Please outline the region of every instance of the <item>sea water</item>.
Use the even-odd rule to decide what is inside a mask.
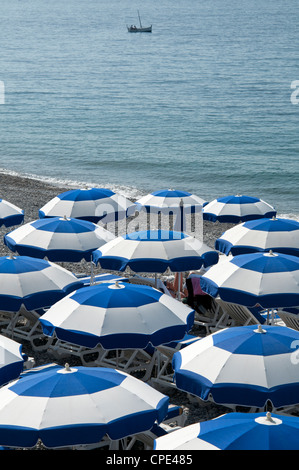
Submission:
[[[73,184],[107,187],[133,198],[165,187],[189,191],[208,201],[231,194],[243,194],[260,197],[276,207],[278,213],[299,218],[298,190],[299,176],[299,103],[298,35],[297,28],[299,5],[297,0],[145,0],[1,0],[0,31],[0,169],[4,171]],[[126,25],[139,24],[138,9],[144,26],[153,25],[152,33],[128,33]]]

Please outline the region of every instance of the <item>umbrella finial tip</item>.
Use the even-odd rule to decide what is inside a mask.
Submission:
[[[70,371],[70,368],[69,363],[66,363],[65,365],[65,369],[66,371]]]
[[[266,414],[266,420],[274,423],[275,422],[272,417],[271,412],[268,411]]]
[[[262,327],[260,323],[258,326],[258,329],[253,331],[256,331],[254,332],[262,333],[266,333],[266,330],[262,330],[264,329]]]

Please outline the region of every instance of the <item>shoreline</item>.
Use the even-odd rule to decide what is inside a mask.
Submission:
[[[38,212],[40,208],[57,195],[69,190],[85,186],[81,185],[76,186],[59,183],[56,184],[25,176],[16,175],[0,172],[0,199],[3,199],[15,205],[24,210],[24,224],[31,222],[39,218]],[[215,240],[226,230],[235,224],[225,224],[202,221],[199,229],[203,242],[213,249]],[[0,237],[18,227],[8,227],[2,226],[0,229]],[[2,241],[0,251],[0,256],[9,253],[8,248],[4,246]],[[119,235],[123,234],[126,227],[124,223],[120,223],[119,230]],[[133,203],[137,199],[129,198]],[[132,216],[131,220],[135,219]],[[110,228],[108,223],[108,230]]]
[[[100,185],[86,181],[82,181],[63,179],[60,180],[52,177],[44,177],[34,174],[24,174],[5,169],[0,166],[0,198],[6,199],[3,195],[6,192],[14,197],[14,191],[10,189],[12,184],[16,184],[16,187],[20,187],[23,188],[26,184],[35,186],[42,189],[46,192],[56,195],[62,192],[72,189],[91,187],[96,187],[108,189],[122,195],[133,202],[148,193],[143,190],[143,191],[135,187],[129,187],[112,184]],[[296,212],[291,212],[285,207],[279,211],[277,209],[277,217],[288,218],[299,221],[299,205]],[[266,201],[276,209],[275,201],[271,200]],[[221,197],[230,194],[220,194],[216,197]],[[199,196],[204,198],[204,195],[198,194]],[[45,202],[53,197],[51,195]],[[53,189],[56,189],[56,192],[52,193]],[[212,202],[209,198],[206,202]],[[247,195],[255,196],[255,194],[249,194]]]

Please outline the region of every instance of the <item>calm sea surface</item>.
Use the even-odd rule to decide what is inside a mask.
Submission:
[[[171,0],[50,0],[1,0],[0,31],[0,78],[4,96],[0,97],[0,168],[8,172],[35,175],[40,178],[108,187],[133,197],[167,187],[190,191],[209,201],[217,197],[238,193],[260,197],[275,206],[279,213],[299,217],[299,104],[292,103],[291,96],[296,97],[296,91],[290,84],[299,78],[298,16],[299,0]],[[127,32],[126,24],[138,23],[138,8],[144,26],[153,25],[153,34],[131,34]]]

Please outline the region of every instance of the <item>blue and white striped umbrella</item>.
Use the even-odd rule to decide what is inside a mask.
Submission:
[[[21,224],[23,222],[24,218],[24,210],[23,210],[7,201],[0,199],[0,226],[4,225],[4,226],[8,227]]]
[[[22,256],[11,256],[5,257],[0,257],[0,309],[3,311],[14,312],[18,312],[23,304],[28,311],[50,306],[69,293],[81,287],[82,283],[75,275],[63,268],[48,261]]]
[[[113,440],[117,440],[129,435],[151,429],[155,421],[161,422],[167,414],[169,398],[134,377],[116,370],[97,367],[80,367],[70,368],[67,364],[65,368],[59,366],[24,376],[0,389],[0,445],[15,447],[34,447],[39,438],[47,448],[97,443],[107,434]]]
[[[136,202],[136,207],[139,211],[143,209],[149,213],[160,213],[166,215],[172,215],[176,216],[174,226],[174,230],[181,231],[186,231],[186,214],[202,213],[202,207],[206,202],[201,198],[186,191],[169,189],[167,190],[162,190],[156,191],[143,197]]]
[[[119,195],[108,189],[100,188],[89,188],[87,189],[75,189],[67,191],[55,197],[42,207],[39,211],[39,218],[52,217],[64,217],[84,219],[96,223],[103,219],[104,223],[113,222],[134,214],[136,205],[123,196]]]
[[[268,218],[276,216],[276,210],[269,204],[259,198],[241,195],[231,195],[229,196],[223,197],[216,199],[204,206],[203,211],[203,219],[214,222],[218,221],[226,223],[237,223],[260,218]]]
[[[276,408],[299,403],[299,388],[298,357],[299,332],[284,326],[270,326],[250,325],[224,329],[205,337],[174,354],[173,359],[174,379],[178,389],[183,390],[199,397],[205,401],[210,399],[219,404],[247,406],[261,408],[269,401]]]
[[[90,262],[92,253],[96,249],[109,241],[114,239],[115,237],[112,233],[97,225],[91,222],[74,218],[58,217],[39,219],[21,226],[4,236],[4,242],[9,249],[21,255],[43,258],[47,257],[50,261],[71,262],[78,262],[84,259]]]
[[[149,212],[159,212],[168,214],[170,210],[174,213],[178,213],[181,204],[183,202],[184,210],[190,212],[195,212],[197,206],[201,209],[201,208],[206,201],[199,197],[186,191],[168,189],[156,191],[143,197],[136,201],[136,205],[138,209],[144,209]]]
[[[230,252],[233,256],[246,253],[273,251],[296,256],[299,256],[299,222],[291,219],[274,218],[264,218],[245,222],[231,228],[222,234],[222,236],[215,241],[215,248],[227,256]]]
[[[139,231],[118,237],[104,245],[93,253],[93,261],[95,264],[99,263],[102,268],[120,271],[124,271],[128,267],[137,272],[145,272],[160,273],[164,272],[169,268],[174,272],[179,272],[196,269],[199,269],[202,265],[207,266],[217,263],[219,254],[200,241],[182,232],[162,230],[150,230],[148,231]]]
[[[24,361],[24,357],[22,353],[22,345],[11,339],[4,336],[0,335],[0,386],[1,386],[19,377],[23,371]]]
[[[156,439],[154,443],[154,450],[247,450],[299,450],[299,418],[296,416],[287,416],[268,412],[266,413],[237,413],[233,412],[218,417],[214,419],[192,424],[174,431]]]
[[[254,253],[239,255],[223,260],[210,268],[201,278],[201,284],[202,290],[215,298],[218,296],[224,301],[251,307],[258,305],[268,309],[273,308],[299,306],[299,258],[294,256],[277,253],[270,253]]]
[[[174,298],[159,291],[149,286],[117,282],[113,284],[104,283],[83,288],[71,294],[55,304],[44,314],[40,318],[44,334],[52,336],[54,331],[59,339],[91,348],[96,347],[99,342],[105,350],[118,349],[144,349],[150,344],[155,346],[181,338],[192,328],[194,320],[194,311]]]

